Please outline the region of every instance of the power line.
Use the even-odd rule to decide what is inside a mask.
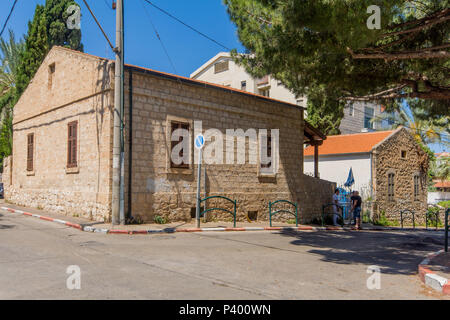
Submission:
[[[141,4],[143,8],[156,35],[156,36],[160,42],[161,45],[166,56],[170,63],[175,74],[177,74],[177,72],[174,64],[159,34],[153,22],[149,13],[145,7],[142,1],[143,0],[141,0]]]
[[[179,19],[163,9],[157,6],[150,1],[148,0],[143,0],[146,2],[150,5],[152,6],[166,15],[177,21],[185,26],[190,29],[209,40],[220,46],[224,48],[228,51],[231,51],[231,49],[221,43],[210,37],[198,30]]]
[[[83,0],[84,3],[100,29],[104,36],[107,41],[108,41],[109,45],[114,52],[116,51],[116,49],[112,44],[102,27],[86,1],[87,0]]]
[[[0,37],[1,37],[4,31],[11,16],[13,12],[18,0],[15,0],[10,11],[4,24],[0,32]]]

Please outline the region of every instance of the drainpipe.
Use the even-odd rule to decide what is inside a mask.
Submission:
[[[131,69],[129,71],[129,129],[129,148],[128,153],[129,151],[128,160],[129,164],[128,169],[128,211],[127,215],[130,220],[132,217],[132,156],[133,138],[132,140],[133,128],[133,73]]]

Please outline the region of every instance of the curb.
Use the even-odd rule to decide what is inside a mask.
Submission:
[[[128,230],[95,228],[91,226],[86,226],[44,216],[10,208],[8,207],[0,207],[2,210],[27,216],[38,218],[47,221],[61,224],[86,232],[109,234],[126,234],[130,235],[147,234],[173,233],[178,232],[186,233],[205,232],[232,232],[255,231],[336,231],[358,231],[353,227],[347,228],[334,226],[322,227],[303,226],[293,227],[237,227],[233,228],[221,227],[199,228],[187,228],[183,229],[169,228],[161,229],[139,230],[130,231]],[[406,228],[402,229],[390,227],[386,228],[374,227],[366,227],[361,231],[411,231],[415,229],[411,228]]]
[[[418,266],[418,270],[419,276],[422,282],[429,287],[430,287],[437,291],[450,296],[450,280],[436,274],[431,270],[429,269],[429,265],[432,259],[444,252],[444,250],[440,250],[427,256]]]

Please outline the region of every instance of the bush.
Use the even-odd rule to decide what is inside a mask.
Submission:
[[[374,226],[375,225],[382,226],[398,226],[400,222],[396,221],[391,221],[386,218],[385,212],[386,211],[382,210],[380,211],[380,215],[378,219],[373,221]]]
[[[442,201],[436,204],[438,205],[445,208],[449,208],[450,206],[450,200],[445,200],[447,201]]]
[[[166,218],[162,217],[158,215],[154,217],[154,219],[155,223],[160,224],[166,224],[167,222]]]

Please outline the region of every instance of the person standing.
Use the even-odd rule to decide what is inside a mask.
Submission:
[[[339,197],[338,197],[340,192],[338,188],[337,189],[336,187],[335,192],[333,195],[333,225],[335,226],[339,226],[337,222],[339,211]]]
[[[353,212],[354,220],[355,218],[355,226],[357,230],[360,230],[361,228],[361,211],[362,199],[359,195],[359,192],[357,191],[353,191],[353,194],[351,198],[351,212]]]

